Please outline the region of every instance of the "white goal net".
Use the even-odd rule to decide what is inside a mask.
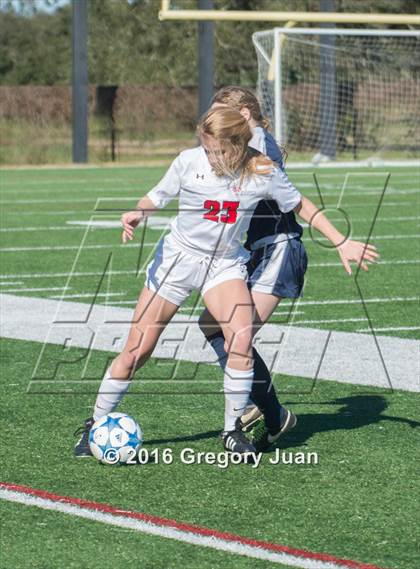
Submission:
[[[258,92],[265,117],[269,120],[277,141],[292,152],[295,159],[319,161],[336,160],[365,160],[371,158],[398,160],[418,158],[420,147],[420,31],[348,29],[324,28],[280,28],[254,33],[253,40],[258,58]]]

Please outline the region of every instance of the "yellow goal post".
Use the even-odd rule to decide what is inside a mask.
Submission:
[[[390,14],[368,13],[322,12],[287,11],[262,11],[218,10],[197,10],[171,9],[171,4],[170,0],[162,0],[159,15],[160,20],[220,21],[251,21],[260,22],[265,21],[287,23],[285,22],[307,23],[363,24],[374,25],[397,25],[420,26],[420,14]]]

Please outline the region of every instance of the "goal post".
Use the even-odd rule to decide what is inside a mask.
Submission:
[[[275,10],[276,11],[256,10],[228,10],[224,9],[210,10],[184,9],[178,5],[171,7],[171,0],[161,0],[161,6],[158,16],[160,20],[208,21],[242,21],[255,22],[259,21],[284,22],[294,21],[301,23],[318,23],[329,22],[341,24],[382,25],[399,25],[416,26],[420,25],[420,14],[388,13],[378,13],[362,12],[358,13],[338,12],[287,11]]]
[[[419,157],[420,143],[420,30],[396,30],[283,27],[254,33],[253,40],[258,60],[258,92],[264,115],[269,119],[277,141],[305,161],[312,160],[317,162],[335,159],[342,161],[374,159],[405,160]]]

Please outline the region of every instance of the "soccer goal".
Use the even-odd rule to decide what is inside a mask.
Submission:
[[[253,41],[258,57],[258,89],[264,115],[269,119],[277,141],[293,153],[295,160],[318,162],[339,161],[363,161],[369,163],[383,161],[391,163],[418,159],[420,147],[420,31],[319,28],[289,28],[285,27],[253,33]]]

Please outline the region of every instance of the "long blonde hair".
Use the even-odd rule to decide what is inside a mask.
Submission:
[[[247,146],[253,136],[247,121],[240,112],[229,107],[219,107],[210,110],[202,116],[197,127],[198,135],[203,143],[208,136],[216,143],[217,149],[212,158],[211,164],[217,176],[227,175],[232,177],[240,171],[241,177],[254,174],[266,174],[272,170],[273,162],[255,150]]]
[[[217,91],[212,100],[211,104],[217,103],[226,105],[239,111],[243,108],[246,107],[250,112],[251,117],[260,125],[265,129],[269,129],[269,122],[262,114],[258,100],[250,90],[236,86],[226,86]]]
[[[263,116],[259,102],[256,96],[248,89],[238,86],[227,86],[218,90],[212,98],[211,105],[218,104],[229,106],[229,107],[239,111],[244,108],[248,109],[252,118],[260,126],[266,130],[270,130],[270,124],[267,118]],[[278,145],[282,154],[284,163],[286,161],[288,153],[285,147]]]

